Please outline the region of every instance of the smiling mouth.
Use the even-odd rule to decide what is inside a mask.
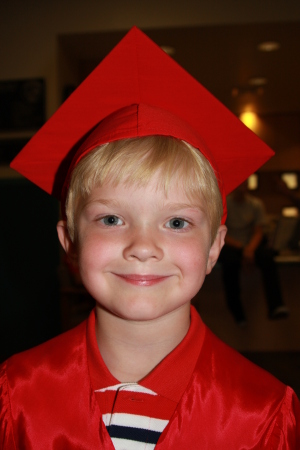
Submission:
[[[152,275],[148,275],[128,274],[114,274],[118,277],[122,279],[126,282],[137,286],[152,286],[156,284],[160,283],[166,280],[170,276]]]

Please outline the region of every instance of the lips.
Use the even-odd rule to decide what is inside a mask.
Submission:
[[[156,284],[160,283],[166,280],[170,276],[152,275],[148,275],[128,274],[114,274],[118,277],[122,279],[126,282],[137,286],[152,286]]]

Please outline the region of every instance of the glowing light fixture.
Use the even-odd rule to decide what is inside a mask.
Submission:
[[[258,87],[266,85],[268,81],[267,78],[263,77],[253,77],[248,80],[249,85]]]
[[[258,187],[258,175],[256,174],[252,174],[249,178],[248,176],[247,185],[249,190],[256,190]]]
[[[260,43],[257,47],[259,51],[265,52],[269,52],[276,51],[281,47],[280,43],[279,43],[275,41],[265,41],[261,43]]]
[[[174,47],[170,46],[162,45],[161,48],[163,51],[169,55],[171,55],[175,54],[176,51]]]
[[[257,127],[258,121],[257,115],[253,112],[249,111],[244,111],[246,112],[241,113],[239,117],[242,122],[250,129],[254,132]]]
[[[287,173],[282,173],[281,176],[282,180],[284,181],[288,188],[289,189],[297,189],[298,187],[298,177],[297,173],[293,172],[285,172]]]
[[[297,207],[284,207],[282,210],[282,215],[285,217],[298,217],[299,215],[299,211]]]

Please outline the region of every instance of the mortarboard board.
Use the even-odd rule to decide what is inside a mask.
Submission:
[[[216,173],[223,198],[224,211],[226,211],[226,196],[273,155],[273,151],[199,83],[142,32],[134,26],[120,42],[63,104],[35,135],[11,163],[11,167],[52,195],[61,198],[67,174],[80,158],[98,145],[115,140],[150,135],[164,135],[182,139],[200,150],[210,162]]]

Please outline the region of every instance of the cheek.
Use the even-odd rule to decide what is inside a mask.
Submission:
[[[190,242],[186,241],[181,244],[174,246],[173,250],[176,255],[179,264],[182,270],[191,275],[197,272],[199,277],[201,276],[201,272],[206,268],[208,257],[209,250],[205,244],[201,239],[197,240],[193,239]]]
[[[96,235],[94,236],[90,236],[83,238],[79,244],[78,259],[79,267],[82,271],[86,272],[93,269],[106,264],[111,256],[115,251],[113,246],[108,240]]]

